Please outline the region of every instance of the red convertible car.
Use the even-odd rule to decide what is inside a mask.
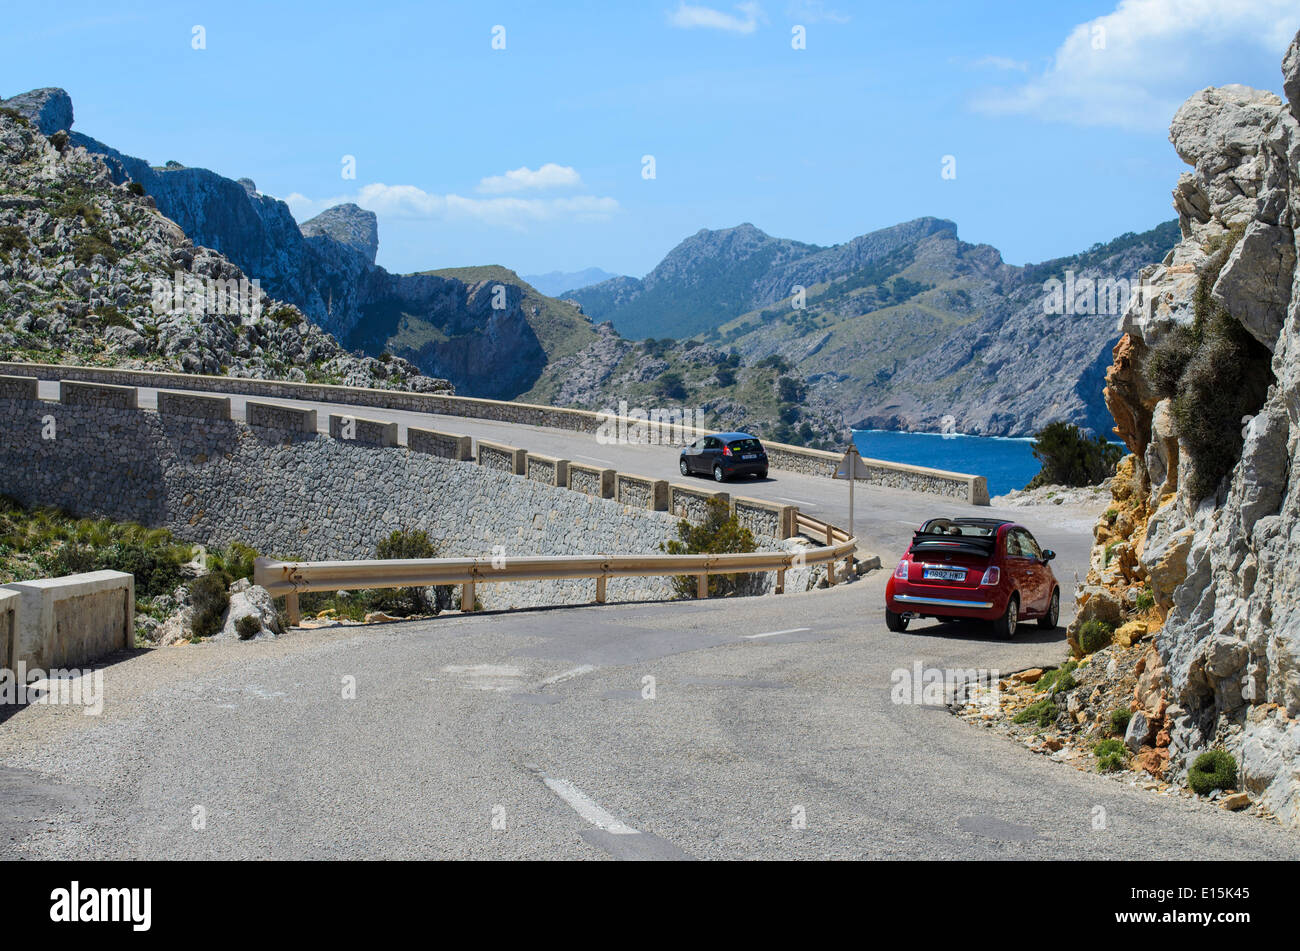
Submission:
[[[1014,636],[1020,620],[1036,618],[1041,628],[1055,628],[1059,619],[1060,589],[1049,564],[1056,553],[1041,548],[1027,529],[1013,522],[981,518],[930,519],[916,531],[912,542],[886,586],[886,623],[889,631],[902,632],[914,618],[966,619],[992,622],[995,633],[1007,640]]]

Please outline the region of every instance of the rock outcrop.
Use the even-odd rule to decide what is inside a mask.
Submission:
[[[450,391],[447,381],[425,377],[403,359],[380,360],[352,355],[295,307],[268,295],[217,250],[196,245],[137,188],[117,182],[102,158],[55,131],[49,137],[38,128],[65,125],[72,108],[58,89],[9,100],[0,115],[0,355],[7,359],[96,364],[428,391]]]
[[[1300,276],[1296,228],[1300,225],[1300,40],[1298,35],[1283,63],[1286,99],[1239,85],[1205,89],[1189,99],[1174,118],[1169,139],[1192,171],[1181,175],[1173,195],[1183,238],[1163,262],[1145,272],[1153,290],[1127,311],[1107,377],[1106,401],[1131,452],[1111,511],[1100,526],[1089,587],[1118,593],[1145,592],[1162,620],[1134,706],[1164,733],[1170,772],[1182,776],[1197,753],[1220,746],[1238,758],[1243,790],[1287,824],[1300,827],[1300,547]],[[1112,557],[1121,545],[1137,556],[1125,573]]]
[[[158,168],[72,129],[72,102],[62,89],[41,89],[0,103],[38,123],[44,133],[66,132],[70,142],[103,159],[113,184],[137,183],[196,246],[213,249],[259,284],[272,297],[289,303],[345,345],[376,357],[389,354],[409,360],[424,374],[449,379],[463,395],[511,399],[529,389],[554,353],[566,354],[592,342],[591,322],[572,304],[530,308],[532,289],[511,274],[503,307],[491,309],[491,324],[486,334],[477,283],[452,276],[392,274],[375,263],[379,235],[374,214],[349,203],[331,208],[299,227],[285,202],[259,192],[250,179],[231,180],[207,169],[187,167],[171,160]]]

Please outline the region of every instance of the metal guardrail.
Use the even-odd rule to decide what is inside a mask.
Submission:
[[[284,596],[291,626],[300,623],[299,595],[307,592],[449,585],[461,585],[461,603],[473,611],[476,584],[496,582],[595,578],[597,603],[605,603],[607,579],[614,577],[697,576],[697,598],[706,598],[709,575],[777,571],[776,593],[784,593],[785,571],[814,564],[828,564],[828,585],[836,584],[835,561],[845,559],[850,570],[858,542],[842,530],[805,516],[802,521],[828,542],[823,546],[796,552],[760,552],[716,555],[573,555],[500,558],[458,558],[297,562],[256,558],[253,581],[275,597]]]

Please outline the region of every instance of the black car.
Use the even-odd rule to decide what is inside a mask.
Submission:
[[[701,437],[681,451],[679,465],[682,475],[709,474],[718,482],[737,475],[754,475],[764,479],[768,472],[768,460],[766,452],[758,438],[746,433],[728,432]]]

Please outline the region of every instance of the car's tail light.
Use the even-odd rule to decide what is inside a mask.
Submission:
[[[909,576],[909,566],[910,562],[906,559],[902,559],[895,569],[894,576],[897,579],[907,581]]]
[[[996,586],[1000,580],[1000,568],[996,566],[990,566],[985,572],[980,582],[981,586]]]
[[[731,448],[728,446],[723,448],[723,456],[731,456],[732,454]]]

